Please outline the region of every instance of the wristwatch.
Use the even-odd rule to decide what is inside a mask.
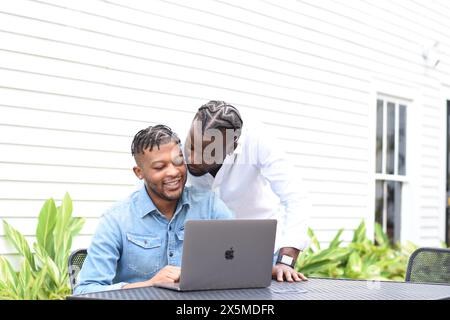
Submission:
[[[287,265],[293,268],[294,268],[296,262],[293,257],[286,255],[282,254],[284,255],[278,255],[277,262],[275,263],[279,264],[278,263]]]

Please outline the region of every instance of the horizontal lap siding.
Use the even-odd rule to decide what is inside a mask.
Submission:
[[[351,240],[351,231],[363,219],[371,223],[372,168],[370,159],[373,155],[370,111],[371,79],[375,77],[414,88],[425,85],[435,98],[434,86],[423,81],[420,49],[424,40],[435,31],[416,26],[400,18],[396,20],[385,10],[395,11],[400,4],[380,3],[373,1],[187,1],[175,0],[146,2],[117,0],[106,1],[14,0],[0,4],[0,210],[0,214],[31,238],[35,227],[33,221],[46,198],[53,197],[59,201],[67,190],[74,200],[74,214],[89,218],[80,238],[86,246],[101,213],[114,202],[123,198],[136,188],[137,182],[131,170],[134,161],[128,152],[134,132],[148,125],[165,122],[183,136],[196,109],[209,99],[223,99],[238,106],[247,117],[259,117],[287,147],[288,155],[302,172],[314,206],[311,225],[324,243],[328,243],[339,228],[345,228],[344,239]],[[410,8],[420,13],[423,6],[433,8],[424,23],[449,27],[439,11],[447,10],[443,1],[432,5],[422,1],[414,1]],[[441,113],[432,110],[423,117],[425,134],[440,136],[442,128],[434,126]],[[428,161],[427,184],[437,189],[439,164]],[[434,157],[442,150],[433,139],[422,139],[424,155]],[[12,253],[0,231],[0,253]],[[441,77],[449,76],[449,65],[444,65]],[[448,38],[443,30],[439,35],[448,48]],[[439,207],[429,208],[430,216],[435,216]],[[430,219],[428,225],[433,227],[436,220]]]
[[[421,90],[422,96],[419,120],[415,129],[421,133],[420,140],[411,143],[418,143],[417,152],[418,173],[417,178],[417,212],[416,241],[423,246],[439,246],[444,237],[445,225],[445,204],[446,200],[445,193],[445,155],[447,151],[446,140],[446,107],[442,99],[440,88],[441,84],[450,83],[449,70],[448,66],[450,35],[450,26],[448,19],[450,12],[449,8],[441,5],[447,5],[445,1],[434,1],[430,3],[422,1],[413,1],[409,4],[398,2],[390,7],[390,11],[402,10],[406,13],[402,21],[424,38],[423,45],[429,45],[430,39],[439,41],[440,60],[444,63],[434,73],[426,72]],[[447,92],[446,98],[450,99]]]

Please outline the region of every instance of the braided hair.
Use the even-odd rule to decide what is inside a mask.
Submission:
[[[169,143],[174,142],[180,144],[181,142],[177,134],[172,131],[168,126],[162,125],[157,125],[155,126],[150,126],[146,128],[139,131],[134,137],[131,147],[131,154],[134,156],[138,154],[143,154],[145,150],[149,148],[151,152],[156,145],[159,151],[160,145]]]
[[[209,129],[232,129],[240,131],[242,127],[243,123],[241,116],[238,110],[233,106],[223,101],[218,101],[212,100],[199,108],[194,118],[194,121],[200,121],[202,128],[203,132]]]

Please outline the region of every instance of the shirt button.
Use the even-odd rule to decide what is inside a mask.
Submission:
[[[173,252],[170,252],[169,255],[169,257],[173,257]]]
[[[173,230],[172,229],[172,226],[169,226],[169,231]]]

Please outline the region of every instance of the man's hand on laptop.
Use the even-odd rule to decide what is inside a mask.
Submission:
[[[181,268],[175,266],[167,265],[158,272],[155,276],[150,279],[146,281],[133,283],[128,284],[123,287],[123,289],[137,288],[142,287],[146,287],[154,285],[156,283],[173,283],[179,281],[181,272]]]
[[[302,273],[298,272],[294,269],[291,267],[284,264],[276,264],[272,269],[272,277],[277,280],[277,281],[282,282],[285,280],[289,282],[299,282],[304,280],[308,280]]]
[[[168,265],[163,268],[152,278],[149,281],[152,285],[156,283],[171,283],[178,282],[180,278],[181,270],[181,269],[182,268],[174,266]]]

